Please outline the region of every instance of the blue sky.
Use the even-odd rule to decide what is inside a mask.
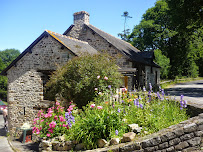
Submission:
[[[23,51],[38,37],[43,33],[45,29],[53,31],[62,34],[73,22],[73,13],[80,11],[87,11],[90,15],[90,23],[100,29],[112,35],[117,37],[117,34],[123,31],[124,26],[124,18],[120,16],[122,15],[124,11],[128,11],[132,18],[127,20],[127,26],[130,30],[141,21],[141,18],[147,9],[153,7],[156,1],[157,0],[0,0],[0,50],[8,49],[13,48]]]

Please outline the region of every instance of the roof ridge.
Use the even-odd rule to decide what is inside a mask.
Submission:
[[[133,45],[128,42],[125,41],[114,36],[106,32],[105,32],[102,30],[96,27],[91,24],[89,24],[87,25],[86,23],[87,26],[90,25],[99,30],[107,34],[108,35],[109,35],[119,40],[121,40],[121,41],[126,43],[129,44],[134,47]]]
[[[44,30],[50,34],[53,34],[63,37],[73,40],[87,44],[88,44],[88,42],[82,41],[72,37],[60,34],[49,30]]]

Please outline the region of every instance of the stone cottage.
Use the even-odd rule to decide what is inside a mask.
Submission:
[[[116,58],[117,64],[120,67],[119,70],[124,76],[124,84],[129,90],[135,87],[140,87],[147,86],[149,82],[153,85],[159,84],[160,78],[160,67],[153,62],[154,57],[153,52],[141,52],[130,44],[111,35],[89,24],[89,14],[84,11],[74,13],[74,24],[69,27],[63,34],[59,34],[46,30],[23,52],[0,74],[8,76],[8,85],[9,125],[9,129],[11,134],[15,133],[15,128],[22,126],[26,122],[31,122],[34,118],[37,111],[41,108],[45,108],[49,106],[50,102],[44,100],[43,88],[49,77],[50,73],[56,70],[58,66],[64,65],[67,61],[76,56],[80,56],[83,52],[91,54],[106,52]]]

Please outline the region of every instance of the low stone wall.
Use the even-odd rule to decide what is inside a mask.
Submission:
[[[197,116],[192,118],[191,118],[176,125],[171,126],[156,133],[146,136],[142,138],[138,138],[131,142],[118,144],[113,146],[102,148],[92,150],[88,150],[85,152],[111,152],[109,151],[116,152],[132,152],[130,151],[137,152],[168,152],[179,151],[188,152],[202,149],[203,145],[203,113],[202,113]],[[61,143],[61,145],[66,145],[66,143]],[[54,147],[54,145],[50,145],[50,147]]]

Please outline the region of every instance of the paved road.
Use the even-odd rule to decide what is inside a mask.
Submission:
[[[188,104],[193,105],[197,107],[199,107],[203,109],[203,80],[198,80],[196,81],[189,82],[185,83],[182,83],[175,85],[170,88],[166,89],[165,90],[166,93],[171,96],[175,96],[178,100],[180,99],[180,95],[184,95],[184,98],[182,98],[188,102]]]
[[[13,152],[13,151],[8,143],[7,137],[6,136],[6,132],[4,128],[4,122],[2,114],[0,114],[0,152]]]

